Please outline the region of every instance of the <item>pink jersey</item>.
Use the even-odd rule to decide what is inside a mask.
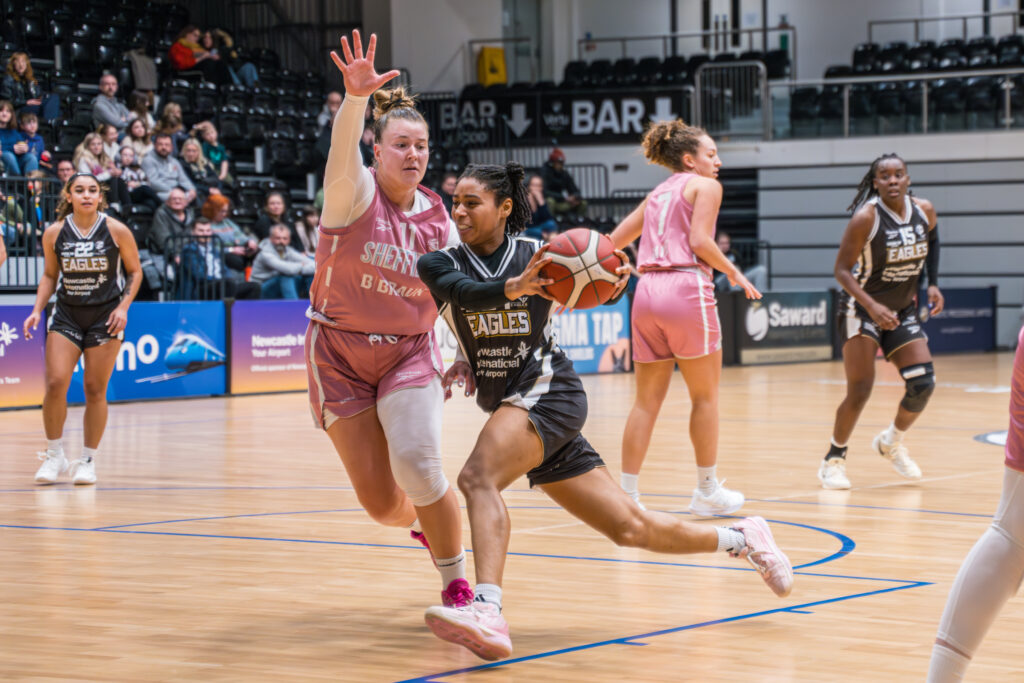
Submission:
[[[1011,383],[1010,412],[1010,418],[1005,451],[1005,465],[1013,469],[1024,472],[1024,328],[1021,329],[1018,340],[1018,346],[1016,352]]]
[[[711,276],[713,270],[694,254],[689,243],[693,206],[682,196],[686,185],[695,174],[677,172],[653,190],[649,196],[644,213],[644,219],[638,257],[638,269],[642,272],[649,270],[660,270],[698,266]]]
[[[439,196],[423,186],[418,187],[430,200],[431,208],[409,217],[385,196],[377,185],[374,198],[367,210],[352,225],[342,228],[319,227],[320,237],[316,251],[316,274],[310,290],[311,307],[310,318],[342,330],[392,335],[415,335],[431,331],[437,316],[437,308],[429,291],[418,277],[415,261],[423,254],[444,247],[448,241],[450,221]]]

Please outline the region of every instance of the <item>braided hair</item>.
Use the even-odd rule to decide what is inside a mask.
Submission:
[[[474,178],[495,194],[495,204],[500,204],[506,199],[511,199],[513,204],[512,209],[505,223],[505,234],[516,235],[524,230],[532,215],[524,182],[525,170],[519,162],[509,161],[504,166],[485,164],[469,164],[459,178]]]
[[[847,211],[853,212],[865,201],[877,195],[878,191],[874,187],[873,180],[880,164],[886,161],[894,159],[899,160],[906,168],[906,163],[897,153],[890,153],[881,155],[873,161],[868,171],[859,183],[855,197],[851,205],[847,207]]]

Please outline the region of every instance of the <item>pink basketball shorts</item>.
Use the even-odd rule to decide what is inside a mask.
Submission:
[[[339,330],[310,321],[305,338],[305,349],[310,405],[314,420],[320,429],[325,429],[325,411],[340,418],[351,417],[374,406],[378,400],[396,390],[427,385],[441,373],[442,363],[439,349],[432,332],[409,336],[371,334]]]
[[[687,359],[709,355],[721,348],[721,331],[713,283],[701,269],[695,268],[684,270],[647,271],[641,278],[635,293],[632,310],[633,362],[652,362],[676,358]]]

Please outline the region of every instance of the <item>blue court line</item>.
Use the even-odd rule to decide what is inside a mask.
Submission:
[[[438,679],[529,661],[533,661],[573,652],[583,651],[616,644],[637,645],[635,641],[722,624],[736,622],[774,614],[790,612],[801,613],[809,608],[839,602],[931,585],[931,582],[914,581],[898,586],[848,595],[768,610],[708,621],[631,636],[617,638],[510,659],[403,680],[398,683],[437,683]]]

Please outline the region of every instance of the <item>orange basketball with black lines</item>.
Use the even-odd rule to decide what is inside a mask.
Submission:
[[[558,235],[551,242],[545,255],[553,260],[540,271],[541,276],[555,281],[544,289],[559,303],[574,309],[587,309],[603,304],[613,296],[620,277],[615,271],[622,265],[621,259],[616,255],[613,243],[609,237],[596,231],[584,228],[575,228]]]

